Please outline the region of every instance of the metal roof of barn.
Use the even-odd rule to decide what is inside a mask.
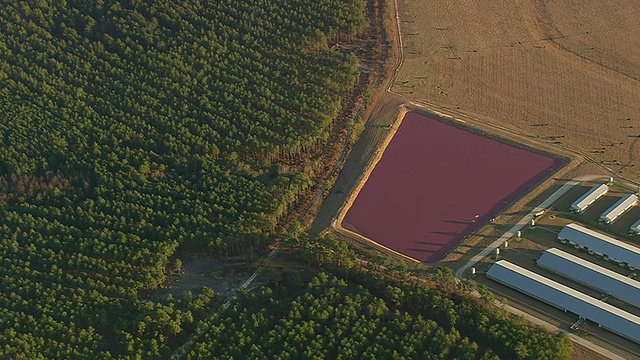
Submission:
[[[569,311],[598,324],[602,327],[621,336],[640,344],[640,317],[622,310],[609,304],[587,295],[526,269],[504,260],[500,260],[492,265],[486,275],[492,279],[551,305],[563,310]]]
[[[634,194],[627,194],[621,198],[614,204],[610,207],[600,216],[600,220],[606,223],[610,223],[614,221],[626,211],[638,203],[638,197]]]
[[[593,251],[607,256],[610,258],[624,262],[629,266],[637,269],[640,268],[640,248],[634,246],[601,233],[592,230],[574,223],[565,226],[558,235],[558,239],[565,239],[573,243],[587,248]]]
[[[556,248],[552,248],[546,250],[537,261],[538,265],[560,274],[575,281],[613,296],[630,304],[640,307],[640,282],[616,272]]]
[[[640,235],[640,218],[639,220],[634,223],[634,224],[630,226],[630,231],[635,234],[638,235]]]
[[[581,212],[583,211],[590,205],[602,196],[608,192],[609,188],[606,184],[598,184],[593,187],[574,202],[571,205],[571,210]]]

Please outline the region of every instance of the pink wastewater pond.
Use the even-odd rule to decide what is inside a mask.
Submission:
[[[343,226],[393,250],[424,262],[436,262],[463,239],[522,195],[563,165],[561,160],[538,154],[469,132],[417,113],[410,112],[406,114],[399,128],[345,216]]]

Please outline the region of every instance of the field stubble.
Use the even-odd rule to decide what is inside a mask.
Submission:
[[[437,0],[428,2],[417,0],[399,0],[400,17],[405,47],[405,61],[393,86],[394,92],[501,126],[541,142],[577,151],[598,164],[605,166],[618,176],[637,182],[640,178],[640,61],[640,3],[633,0],[613,0],[608,2],[567,0],[550,3],[536,0],[501,0],[488,3]]]

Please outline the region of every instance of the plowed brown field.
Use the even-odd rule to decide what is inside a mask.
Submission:
[[[610,169],[618,176],[637,182],[640,178],[640,0],[563,0],[553,1],[531,0],[460,1],[440,0],[398,0],[405,59],[392,88],[394,92],[498,125],[540,141],[571,149]]]

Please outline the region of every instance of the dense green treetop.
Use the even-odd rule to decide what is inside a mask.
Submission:
[[[343,98],[350,92],[358,76],[356,59],[331,50],[327,39],[362,30],[365,24],[364,3],[358,0],[212,1],[16,1],[3,3],[0,15],[0,258],[0,352],[15,359],[128,356],[130,340],[113,332],[127,328],[111,326],[116,319],[141,307],[138,297],[140,290],[156,288],[165,278],[165,267],[180,245],[200,245],[223,254],[238,254],[261,245],[302,194],[313,185],[313,175],[294,163],[321,144],[328,136]],[[157,337],[157,347],[146,349],[145,357],[159,356],[167,339]]]
[[[342,34],[356,34],[366,25],[363,0],[195,1],[68,1],[16,1],[3,4],[0,14],[0,269],[0,355],[11,359],[67,358],[167,358],[175,348],[203,329],[209,329],[187,352],[189,357],[268,358],[334,357],[339,358],[520,358],[525,359],[566,358],[571,346],[567,339],[529,326],[498,309],[458,292],[446,270],[433,275],[438,287],[394,282],[356,257],[346,244],[330,236],[312,241],[292,233],[283,242],[326,271],[314,272],[242,295],[236,303],[199,326],[197,319],[212,311],[217,297],[208,287],[192,291],[177,299],[145,297],[165,280],[166,268],[180,246],[195,246],[224,255],[238,254],[262,246],[281,220],[314,183],[313,165],[306,163],[328,137],[343,99],[351,92],[358,75],[358,60],[328,47]]]
[[[404,280],[393,280],[393,275],[381,279],[373,275],[371,269],[364,270],[359,267],[349,276],[343,272],[351,267],[337,266],[335,261],[325,262],[327,254],[341,249],[343,245],[329,237],[318,240],[311,251],[333,270],[329,272],[309,273],[310,277],[295,275],[254,292],[244,294],[224,312],[210,319],[207,332],[187,352],[189,358],[297,359],[301,358],[376,359],[569,359],[572,351],[571,340],[564,334],[551,334],[546,329],[526,324],[522,318],[514,317],[488,299],[472,297],[458,289],[449,269],[435,269],[424,276],[436,285],[432,286]],[[412,276],[405,269],[395,273],[400,278],[409,280]],[[362,263],[361,259],[347,255],[354,263]]]

